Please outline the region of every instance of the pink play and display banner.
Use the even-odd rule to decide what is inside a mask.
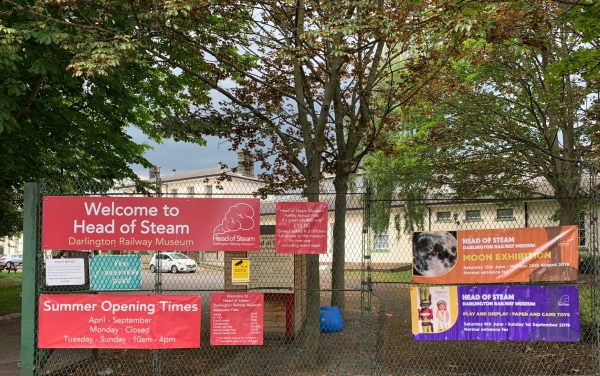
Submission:
[[[47,196],[43,200],[42,245],[44,250],[167,250],[190,251],[258,251],[260,247],[260,212],[258,199],[232,198],[171,198],[125,197]]]
[[[212,346],[231,345],[262,345],[264,334],[264,293],[240,292],[220,292],[211,294],[210,301],[210,315],[211,319],[210,336],[210,342]]]
[[[201,296],[193,295],[156,295],[146,296],[142,295],[70,294],[41,294],[39,302],[39,323],[38,344],[39,348],[106,348],[141,349],[200,348],[201,308]]]
[[[328,207],[327,203],[319,202],[281,202],[276,204],[276,237],[275,241],[276,253],[295,254],[323,254],[327,253],[328,211]]]

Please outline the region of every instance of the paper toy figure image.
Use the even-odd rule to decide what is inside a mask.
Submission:
[[[433,311],[430,307],[431,303],[431,295],[428,288],[419,288],[420,306],[418,310],[418,316],[421,323],[422,331],[424,333],[434,333],[433,322]]]
[[[429,307],[431,304],[431,295],[429,289],[429,288],[424,287],[420,287],[419,290],[419,296],[420,306],[423,307]]]
[[[450,317],[449,313],[447,309],[447,304],[445,300],[438,300],[436,306],[437,304],[437,310],[435,316],[437,323],[438,333],[443,331],[448,330],[449,326]]]

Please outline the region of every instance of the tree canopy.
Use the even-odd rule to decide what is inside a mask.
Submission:
[[[145,146],[136,144],[124,131],[133,124],[156,138],[161,138],[156,125],[166,117],[186,112],[190,103],[184,80],[170,68],[157,65],[130,42],[127,35],[133,33],[136,24],[127,16],[129,5],[121,2],[90,2],[74,5],[55,3],[35,5],[28,1],[4,1],[0,5],[0,135],[3,172],[0,181],[0,235],[11,235],[21,230],[20,209],[22,202],[22,186],[25,181],[44,181],[55,192],[94,192],[107,190],[122,178],[140,181],[130,168],[131,164],[150,165],[143,156]]]
[[[598,99],[597,68],[592,66],[590,57],[597,52],[597,38],[585,36],[575,28],[582,18],[571,16],[572,12],[580,12],[582,7],[552,2],[514,2],[476,4],[475,8],[484,18],[473,18],[472,37],[464,41],[459,58],[452,60],[451,69],[438,77],[437,85],[430,85],[423,100],[419,116],[412,116],[406,126],[406,137],[396,141],[396,152],[391,159],[425,158],[431,171],[428,181],[436,188],[447,187],[459,197],[514,197],[525,194],[546,194],[559,197],[561,223],[575,223],[578,209],[574,202],[581,192],[583,174],[588,171],[597,149],[598,121],[594,118]],[[424,184],[420,181],[405,187],[409,191]],[[588,58],[574,61],[572,57],[579,54]],[[386,162],[374,160],[370,163],[376,167]],[[550,189],[539,190],[539,185],[548,185]],[[419,146],[408,150],[405,145]]]

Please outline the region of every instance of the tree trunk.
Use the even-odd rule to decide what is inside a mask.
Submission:
[[[334,180],[334,183],[336,195],[335,200],[333,236],[332,276],[332,289],[331,306],[338,306],[343,312],[345,305],[345,258],[346,218],[348,183],[349,176],[344,173],[337,173]]]
[[[560,214],[559,219],[559,223],[561,226],[566,225],[572,225],[578,223],[577,197],[569,198],[562,198],[562,197],[558,199],[559,205]]]
[[[306,305],[307,309],[306,314],[306,319],[304,327],[304,355],[306,360],[310,362],[314,362],[318,351],[320,339],[320,286],[319,263],[319,255],[306,255],[306,284],[307,288],[306,295]],[[307,181],[307,197],[309,202],[319,202],[319,182],[318,177],[314,177]]]
[[[570,225],[577,224],[579,219],[578,206],[579,197],[581,192],[581,174],[577,165],[571,162],[557,161],[556,163],[559,167],[557,176],[559,177],[553,181],[549,180],[554,188],[559,206],[559,225]]]

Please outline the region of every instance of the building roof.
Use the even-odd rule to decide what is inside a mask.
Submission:
[[[186,180],[199,179],[224,175],[228,176],[232,178],[236,178],[255,181],[260,181],[256,176],[248,176],[238,172],[234,172],[234,170],[230,168],[213,167],[211,168],[200,169],[182,172],[177,172],[160,176],[162,182],[170,182]]]

